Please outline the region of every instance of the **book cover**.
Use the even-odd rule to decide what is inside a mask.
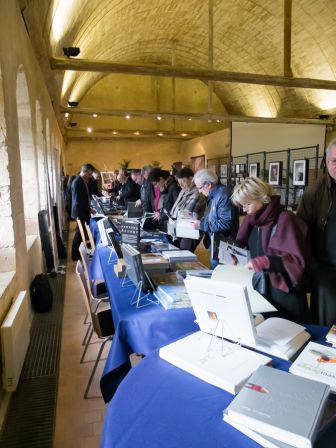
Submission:
[[[189,296],[185,287],[183,283],[182,284],[170,285],[169,284],[165,285],[160,285],[157,289],[159,294],[165,296],[167,300],[171,303],[188,300],[190,302]]]
[[[329,386],[316,381],[296,376],[280,370],[270,368],[265,366],[260,366],[227,408],[227,414],[232,421],[280,441],[294,446],[298,448],[311,448],[325,407],[330,390]]]
[[[328,332],[326,336],[326,340],[331,343],[334,344],[336,344],[336,325],[332,325],[332,326]]]
[[[301,353],[291,366],[289,370],[291,373],[328,384],[333,392],[336,392],[336,349],[313,342],[309,342]]]
[[[215,386],[234,394],[238,392],[249,377],[259,366],[271,362],[270,358],[250,350],[200,331],[199,331],[166,346],[161,348],[159,354],[161,358],[181,369]]]

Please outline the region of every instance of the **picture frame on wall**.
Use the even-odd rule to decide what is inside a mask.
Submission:
[[[240,173],[240,166],[241,165],[237,164],[235,166],[235,173],[238,174]]]
[[[195,173],[201,169],[204,169],[205,167],[205,155],[201,155],[199,156],[191,157],[191,168],[193,171]]]
[[[227,178],[228,176],[228,166],[227,164],[224,164],[220,165],[220,177],[223,178]]]
[[[269,169],[268,184],[276,186],[280,186],[282,182],[282,164],[281,160],[276,162],[270,162],[269,165]]]
[[[308,183],[308,178],[309,160],[305,159],[300,159],[298,160],[294,160],[293,163],[293,186],[306,186]]]
[[[260,165],[257,161],[256,163],[250,163],[249,166],[249,177],[259,177],[259,173]]]
[[[228,178],[226,177],[222,178],[224,177],[220,178],[221,185],[222,184],[226,186],[228,185]]]
[[[246,168],[245,164],[240,164],[239,167],[239,173],[241,174],[245,174],[246,170]]]

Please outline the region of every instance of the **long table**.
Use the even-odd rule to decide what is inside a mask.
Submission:
[[[207,383],[181,370],[159,358],[157,350],[143,360],[130,371],[116,392],[107,409],[100,448],[116,447],[121,448],[139,447],[154,448],[182,448],[186,447],[201,448],[207,447],[234,448],[256,448],[260,446],[222,420],[223,411],[233,399],[233,395]],[[314,448],[335,448],[336,421],[333,421],[332,432],[321,434]],[[308,330],[315,341],[323,341],[327,330],[325,327],[309,326]],[[290,363],[273,357],[273,367],[285,370],[289,369]]]
[[[198,328],[194,321],[196,316],[191,308],[166,310],[160,305],[152,304],[138,309],[130,303],[135,290],[134,286],[122,287],[121,280],[117,278],[114,272],[114,265],[116,261],[116,254],[111,253],[111,249],[98,244],[93,257],[91,269],[97,273],[101,270],[109,295],[115,329],[115,333],[100,383],[103,397],[106,403],[111,399],[120,382],[131,367],[129,357],[133,353],[141,353],[148,356],[152,351],[161,347],[172,341],[197,330]]]

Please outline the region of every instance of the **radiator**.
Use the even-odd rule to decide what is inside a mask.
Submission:
[[[21,291],[12,305],[1,327],[2,364],[2,372],[3,388],[8,391],[15,391],[17,387],[23,365],[29,344],[30,340],[30,328],[31,322],[29,316],[29,310],[28,297],[26,291]]]

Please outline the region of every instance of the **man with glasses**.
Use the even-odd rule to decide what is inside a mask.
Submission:
[[[335,285],[336,265],[336,138],[329,145],[326,151],[326,172],[323,177],[319,178],[312,186],[306,189],[298,208],[297,215],[301,218],[308,224],[312,253],[312,257],[310,269],[311,287],[311,308],[313,320],[320,325],[330,325],[336,323],[336,289]]]
[[[216,174],[211,169],[203,169],[196,172],[194,178],[194,182],[197,188],[207,199],[207,206],[203,218],[200,220],[195,221],[194,227],[206,233],[203,242],[204,246],[211,249],[210,264],[212,270],[218,263],[218,250],[220,239],[230,236],[235,236],[238,228],[238,215],[235,211],[235,208],[232,204],[229,198],[229,193],[226,187],[219,182]]]

